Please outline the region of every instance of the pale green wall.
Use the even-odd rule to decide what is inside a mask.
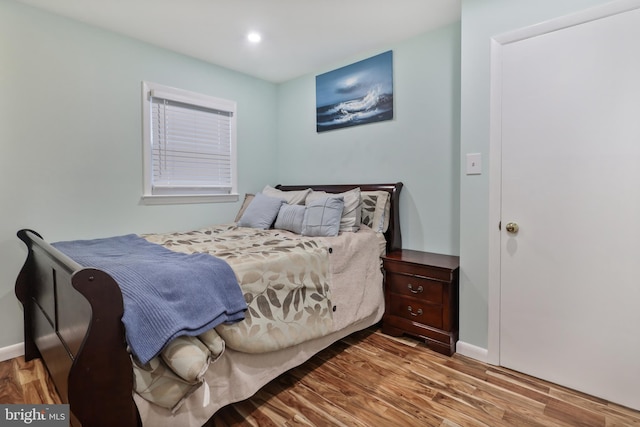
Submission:
[[[461,162],[467,153],[482,153],[484,174],[480,175],[461,175],[460,257],[461,263],[460,339],[465,342],[486,349],[488,344],[488,297],[489,175],[489,148],[490,40],[493,36],[538,23],[608,2],[601,0],[539,0],[535,1],[513,0],[462,0],[462,7],[461,150]]]
[[[458,254],[459,192],[459,129],[460,25],[456,23],[397,44],[380,51],[372,52],[283,84],[278,88],[278,155],[279,159],[278,178],[282,183],[324,183],[403,182],[405,186],[401,194],[401,220],[404,248]],[[386,51],[393,50],[395,118],[389,121],[318,133],[315,124],[315,76]]]
[[[37,230],[48,240],[96,237],[125,233],[184,229],[202,225],[232,221],[239,203],[198,204],[173,206],[145,206],[140,204],[142,186],[141,129],[141,81],[145,80],[234,100],[238,103],[239,192],[255,191],[276,180],[276,118],[277,86],[272,84],[50,14],[12,1],[0,0],[0,326],[0,348],[22,341],[22,313],[13,291],[14,281],[27,253],[15,234],[18,229],[28,227]]]

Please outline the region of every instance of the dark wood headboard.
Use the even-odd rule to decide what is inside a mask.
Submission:
[[[385,237],[387,242],[387,252],[402,248],[402,242],[399,212],[399,194],[404,184],[401,182],[386,184],[349,184],[327,185],[277,185],[276,188],[285,191],[295,191],[310,188],[317,191],[324,191],[330,193],[340,193],[348,191],[358,187],[363,191],[385,191],[390,193],[390,210],[389,227],[385,233]]]

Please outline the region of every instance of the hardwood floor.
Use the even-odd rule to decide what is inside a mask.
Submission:
[[[23,356],[0,363],[0,404],[21,404],[25,403],[36,404],[58,404],[62,403],[46,370],[39,358],[26,363]]]
[[[423,344],[409,338],[391,338],[372,328],[348,337],[315,356],[308,362],[271,382],[250,399],[222,408],[206,426],[406,426],[410,425],[451,427],[456,426],[579,426],[591,427],[640,426],[640,413],[614,404],[506,369],[484,364],[460,355],[447,357],[429,350]],[[57,398],[39,361],[26,362],[21,358],[0,363],[0,403],[55,403]]]

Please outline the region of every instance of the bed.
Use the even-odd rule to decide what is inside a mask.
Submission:
[[[210,348],[217,347],[218,353],[208,350],[209,358],[196,383],[185,383],[182,387],[189,390],[176,402],[156,404],[145,393],[145,378],[149,380],[149,368],[161,355],[144,364],[133,357],[125,326],[123,291],[113,276],[98,268],[85,267],[67,255],[64,246],[47,243],[35,230],[20,230],[17,235],[28,247],[28,256],[16,282],[15,293],[24,308],[24,333],[25,359],[42,358],[63,401],[70,404],[72,426],[202,426],[219,409],[228,404],[246,399],[274,378],[305,361],[337,340],[377,323],[385,312],[379,254],[401,247],[399,200],[402,183],[389,184],[315,185],[279,185],[271,189],[282,194],[313,194],[321,201],[340,199],[346,204],[342,195],[358,192],[362,206],[368,205],[371,216],[364,220],[365,210],[358,208],[358,221],[370,226],[355,227],[353,233],[343,232],[344,215],[339,219],[341,232],[335,238],[316,234],[312,237],[276,228],[252,231],[269,249],[260,248],[244,234],[247,228],[242,222],[249,214],[244,210],[254,202],[247,197],[235,222],[181,233],[142,235],[145,241],[178,252],[196,254],[207,252],[227,261],[239,278],[243,291],[245,281],[260,281],[274,287],[250,296],[245,293],[247,319],[226,323],[202,334],[213,339],[200,341]],[[260,259],[288,251],[293,247],[314,247],[316,255],[329,265],[325,273],[264,270]],[[320,326],[321,331],[312,333],[299,326],[288,326],[284,334],[276,323],[257,326],[257,317],[274,318],[271,309],[282,310],[278,317],[304,317]],[[284,286],[277,280],[310,277],[318,292],[293,289],[277,297],[273,290]],[[276,339],[285,335],[297,341],[263,339],[255,338],[268,329]],[[382,218],[375,194],[384,194],[387,201]],[[162,394],[163,382],[156,382],[156,394]],[[304,255],[296,254],[297,264],[306,263]],[[342,258],[342,252],[351,252],[356,258]],[[367,254],[372,246],[378,246],[373,256]],[[310,301],[308,308],[301,305],[304,298]],[[320,311],[331,316],[328,320],[321,318]],[[212,241],[219,245],[212,249],[208,246]],[[317,196],[328,192],[326,200]]]

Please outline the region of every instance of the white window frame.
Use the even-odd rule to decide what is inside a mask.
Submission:
[[[142,134],[143,150],[143,191],[142,200],[144,204],[171,204],[194,203],[233,202],[238,201],[237,180],[237,149],[236,145],[237,107],[236,102],[149,82],[142,81],[143,130]],[[231,113],[230,120],[230,150],[231,188],[223,193],[204,186],[193,187],[188,190],[177,187],[154,188],[153,179],[152,141],[153,137],[152,126],[152,100],[153,96],[176,102],[196,108],[206,108]]]

